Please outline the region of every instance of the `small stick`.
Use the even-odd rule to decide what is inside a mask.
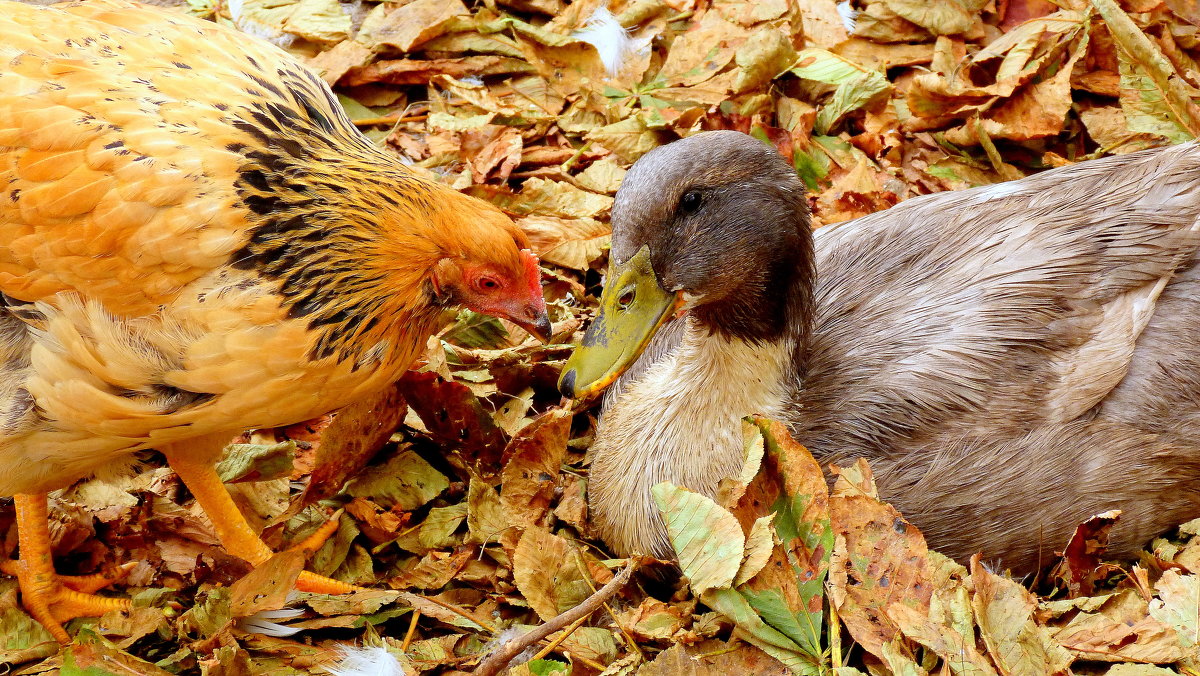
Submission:
[[[645,662],[647,661],[644,654],[641,650],[636,641],[622,623],[613,610],[605,601],[603,605],[609,614],[622,633],[632,650],[638,654],[641,661]],[[576,567],[582,572],[585,581],[594,594],[596,589],[592,582],[591,577],[585,569],[579,549],[574,549]]]
[[[421,617],[421,613],[419,610],[413,609],[413,614],[401,647],[401,652],[407,652],[416,631],[419,618]]]
[[[842,653],[841,638],[840,631],[841,625],[838,612],[832,598],[827,597],[828,601],[829,617],[828,636],[831,649],[831,661],[832,665],[835,669],[844,665]]]
[[[588,141],[574,152],[575,153],[560,165],[560,170],[565,173],[568,172],[571,167],[575,162],[578,159],[587,151],[591,148],[592,141]]]
[[[474,676],[494,676],[514,658],[528,647],[542,640],[552,633],[588,616],[628,583],[638,564],[637,560],[632,560],[623,570],[597,592],[580,604],[521,636],[507,641],[481,663],[473,672]]]
[[[357,126],[370,126],[403,122],[412,122],[421,121],[427,119],[428,115],[421,114],[409,117],[387,115],[387,116],[368,118],[363,118],[352,121]]]
[[[580,618],[572,624],[544,647],[533,657],[534,660],[541,659],[553,651],[568,637],[587,620],[587,616]]]

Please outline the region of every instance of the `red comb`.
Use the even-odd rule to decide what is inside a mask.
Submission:
[[[526,279],[531,297],[542,298],[541,283],[541,275],[537,257],[528,249],[521,249],[519,253],[524,269],[526,275]]]

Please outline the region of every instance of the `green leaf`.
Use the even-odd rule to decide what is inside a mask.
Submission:
[[[1121,78],[1121,103],[1131,131],[1158,134],[1177,142],[1190,140],[1200,133],[1200,120],[1196,106],[1190,99],[1186,83],[1179,77],[1171,63],[1137,25],[1131,20],[1114,0],[1093,0],[1093,4],[1100,13],[1117,45]]]
[[[699,596],[709,589],[731,587],[742,561],[745,539],[737,519],[710,498],[663,481],[652,488],[654,499],[663,516],[671,543],[677,555],[681,569],[687,577],[695,595]]]
[[[269,445],[251,444],[231,444],[225,449],[223,457],[216,466],[216,470],[223,483],[232,483],[240,481],[262,481],[286,477],[290,475],[293,470],[296,445],[293,440]]]
[[[448,479],[425,461],[415,451],[407,450],[393,457],[382,466],[369,467],[347,485],[346,492],[353,497],[362,497],[370,499],[386,509],[397,506],[406,511],[412,511],[424,505],[450,486]]]
[[[862,67],[842,57],[823,49],[811,48],[799,52],[798,65],[790,71],[798,77],[836,86],[833,96],[819,110],[814,127],[816,134],[824,134],[847,114],[862,107],[891,90],[891,84],[883,73]]]
[[[810,191],[817,191],[821,180],[829,174],[830,162],[828,155],[820,152],[810,153],[797,147],[793,153],[793,164],[799,176]]]
[[[838,87],[833,96],[818,112],[814,126],[814,132],[822,134],[826,133],[847,114],[865,106],[878,96],[891,90],[891,85],[882,74],[872,71],[863,73]]]
[[[712,589],[703,594],[700,601],[731,619],[737,626],[743,639],[767,653],[781,662],[795,673],[807,676],[818,676],[821,672],[820,663],[787,636],[768,625],[750,604],[741,592],[731,589]]]
[[[538,659],[527,663],[529,672],[535,676],[552,676],[558,674],[569,674],[571,670],[569,665],[558,661],[543,659]]]
[[[761,595],[747,596],[772,626],[790,635],[812,655],[821,654],[825,584],[834,542],[834,535],[830,520],[828,491],[820,467],[805,448],[794,440],[782,424],[757,417],[756,422],[762,432],[765,442],[764,472],[777,478],[783,488],[773,506],[775,531],[795,575],[797,591],[802,607],[785,614],[778,606],[786,606],[785,598],[769,590],[760,590]]]

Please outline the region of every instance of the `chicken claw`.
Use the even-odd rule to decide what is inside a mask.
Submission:
[[[84,576],[60,576],[54,571],[51,561],[47,499],[45,494],[19,494],[15,496],[20,547],[20,559],[0,562],[0,571],[17,577],[21,593],[22,603],[32,617],[40,623],[61,643],[69,643],[71,639],[61,624],[76,617],[98,616],[113,610],[126,610],[132,606],[128,599],[97,596],[91,593],[123,579],[136,564],[127,564],[106,572]]]

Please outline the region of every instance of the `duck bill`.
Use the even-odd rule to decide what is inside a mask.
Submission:
[[[649,248],[645,246],[626,262],[611,268],[608,282],[601,296],[599,312],[565,366],[559,381],[559,389],[565,396],[583,400],[600,392],[627,370],[641,354],[662,325],[683,306],[682,293],[666,291],[658,282],[651,265]]]

